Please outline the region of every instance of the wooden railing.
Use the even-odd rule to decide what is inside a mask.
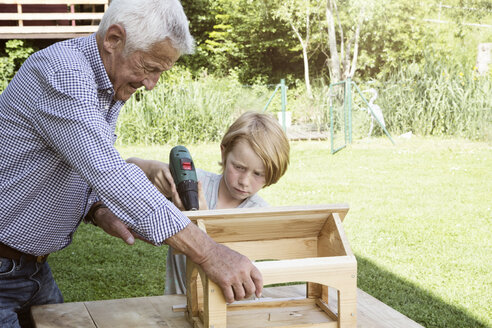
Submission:
[[[110,0],[0,0],[0,39],[62,39],[88,35],[97,31],[98,25],[108,5]]]

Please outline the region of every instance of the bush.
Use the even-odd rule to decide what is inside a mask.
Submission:
[[[243,88],[239,82],[234,71],[227,78],[217,78],[207,74],[205,70],[198,78],[193,78],[190,72],[177,66],[171,70],[164,73],[155,88],[151,91],[145,91],[139,90],[123,108],[117,124],[118,143],[123,144],[175,144],[184,143],[188,144],[208,141],[215,142],[220,141],[227,128],[241,113],[248,110],[261,111],[266,101],[261,94],[263,88]]]
[[[5,52],[7,56],[0,57],[0,93],[6,88],[8,84],[22,64],[35,50],[34,48],[26,44],[21,40],[8,40],[5,45]]]
[[[387,129],[393,136],[408,132],[424,136],[456,136],[476,140],[492,140],[492,76],[477,76],[476,67],[467,67],[462,64],[443,63],[427,55],[421,64],[408,64],[389,74],[382,81],[356,82],[368,102],[371,95],[363,91],[373,88],[379,92],[374,103],[381,107]],[[335,133],[343,133],[343,85],[334,86],[331,92],[335,95],[330,98],[328,84],[318,81],[313,89],[314,99],[310,100],[301,94],[290,104],[290,108],[296,108],[293,117],[301,117],[300,121],[314,125],[318,131],[328,131],[330,127],[329,108],[332,103],[335,119]],[[354,139],[366,137],[369,131],[370,117],[367,112],[367,106],[353,87],[352,90],[352,133]],[[375,123],[373,135],[383,135],[383,130]]]
[[[385,109],[385,118],[393,133],[402,133],[410,131],[420,135],[449,136],[458,136],[473,139],[484,139],[492,128],[492,80],[488,76],[480,77],[476,75],[476,68],[467,68],[462,65],[445,65],[428,58],[423,65],[411,65],[390,75],[384,86],[379,103],[381,107]]]

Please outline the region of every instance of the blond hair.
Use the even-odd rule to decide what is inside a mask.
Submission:
[[[255,112],[245,112],[231,125],[223,137],[221,144],[224,154],[223,158],[226,159],[229,154],[237,143],[242,140],[247,141],[253,150],[261,159],[265,167],[265,187],[275,183],[283,176],[287,169],[289,162],[289,155],[290,149],[289,142],[285,133],[279,123],[269,115]],[[222,161],[222,171],[224,171],[226,163]]]

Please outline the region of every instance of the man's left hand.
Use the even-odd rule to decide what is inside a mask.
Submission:
[[[110,209],[105,207],[104,208],[100,207],[102,208],[97,209],[94,215],[93,219],[95,224],[101,228],[107,233],[112,236],[120,238],[124,241],[129,245],[133,245],[135,241],[134,234],[117,216],[112,213]]]

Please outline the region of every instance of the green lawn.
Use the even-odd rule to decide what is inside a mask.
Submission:
[[[276,184],[260,192],[271,205],[298,205],[348,202],[351,208],[343,223],[353,250],[357,256],[360,288],[426,327],[492,327],[492,163],[492,148],[491,144],[452,139],[420,138],[415,137],[409,140],[394,139],[398,145],[394,146],[386,139],[374,139],[357,141],[350,147],[332,156],[328,141],[292,142],[291,164],[285,176]],[[77,301],[157,295],[162,295],[164,286],[166,248],[152,246],[139,242],[130,248],[121,241],[106,235],[95,227],[82,224],[75,236],[71,246],[51,256],[49,261],[57,281],[67,301]],[[197,166],[212,171],[218,171],[219,149],[218,144],[188,145]],[[123,157],[136,156],[167,161],[170,146],[119,146]]]

